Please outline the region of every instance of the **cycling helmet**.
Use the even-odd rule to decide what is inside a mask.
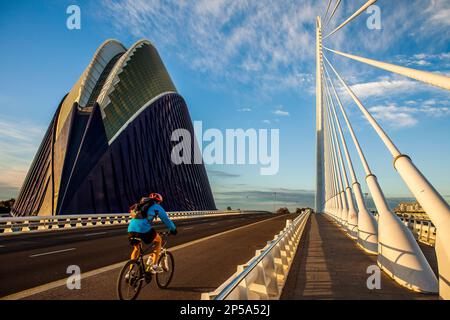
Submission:
[[[163,197],[158,193],[151,193],[149,196],[149,198],[157,202],[157,203],[161,203],[163,201]]]

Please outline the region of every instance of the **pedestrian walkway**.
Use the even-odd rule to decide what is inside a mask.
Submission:
[[[308,222],[287,280],[281,299],[438,299],[438,295],[428,295],[412,292],[396,283],[383,272],[381,272],[381,290],[371,290],[367,288],[367,280],[370,275],[366,273],[367,267],[371,265],[376,265],[376,256],[366,254],[359,248],[354,240],[350,239],[336,223],[324,215],[320,214],[312,214]]]

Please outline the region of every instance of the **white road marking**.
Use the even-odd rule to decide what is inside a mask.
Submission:
[[[67,279],[61,279],[42,285],[16,293],[6,296],[0,298],[0,300],[18,300],[26,298],[31,296],[37,294],[56,288],[63,286],[66,286]],[[236,228],[225,231],[202,238],[173,247],[167,248],[172,252],[174,252],[189,246],[202,242],[227,234],[263,223],[269,221],[280,218],[280,216],[276,216],[270,219],[266,219],[253,223],[249,224]],[[81,274],[81,279],[85,279],[89,277],[120,268],[124,267],[123,266],[128,260],[97,269]]]
[[[219,223],[211,223],[208,225],[217,225]]]
[[[31,255],[28,257],[32,258],[42,256],[54,254],[59,253],[70,251],[76,250],[76,248],[67,248],[69,249],[65,249],[54,251],[42,253]]]
[[[187,230],[194,229],[194,227],[184,227],[186,228],[182,228],[182,230]]]
[[[92,233],[83,235],[87,237],[87,236],[91,236],[105,234],[108,232],[100,232],[96,233]]]
[[[0,248],[4,248],[5,246],[4,245],[0,245]]]

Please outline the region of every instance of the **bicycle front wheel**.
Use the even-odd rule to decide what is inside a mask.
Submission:
[[[167,251],[163,254],[162,254],[160,258],[159,257],[158,265],[161,266],[164,271],[156,274],[156,282],[159,288],[163,289],[167,288],[171,281],[173,277],[175,264],[174,263],[174,259],[172,253],[171,253]]]
[[[141,289],[143,280],[142,269],[139,260],[130,260],[125,264],[120,273],[117,282],[117,292],[119,300],[134,300],[138,295]]]

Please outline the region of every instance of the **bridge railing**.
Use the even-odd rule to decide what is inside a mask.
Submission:
[[[429,220],[415,218],[411,215],[405,216],[398,215],[398,217],[403,223],[412,233],[415,238],[419,241],[426,244],[431,246],[435,246],[436,240],[436,234],[437,230],[433,223]],[[379,215],[375,211],[374,216],[378,223]]]
[[[96,214],[74,215],[48,216],[7,217],[5,218],[0,218],[0,236],[24,233],[63,230],[82,228],[96,227],[116,225],[124,225],[129,223],[130,217],[129,213],[120,213],[118,214]],[[222,215],[233,215],[245,213],[246,212],[237,210],[223,211],[212,210],[208,211],[186,211],[168,212],[169,216],[174,220],[178,220],[199,217],[212,217]]]
[[[202,294],[202,300],[248,300],[271,299],[279,299],[286,280],[298,246],[310,213],[310,211],[306,211],[293,220],[287,220],[285,229],[275,236],[273,240],[267,243],[266,247],[256,251],[256,255],[249,261],[246,264],[237,266],[237,272],[234,274],[213,292]]]

